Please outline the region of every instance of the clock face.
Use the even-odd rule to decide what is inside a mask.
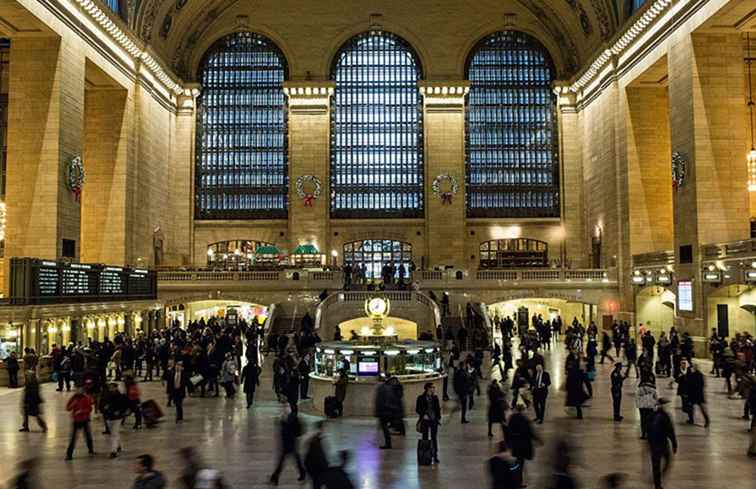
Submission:
[[[374,298],[369,301],[368,305],[368,309],[371,314],[376,315],[382,315],[386,313],[387,308],[387,304],[385,300],[381,298]]]

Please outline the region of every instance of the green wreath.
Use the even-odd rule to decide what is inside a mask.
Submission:
[[[85,172],[82,157],[78,156],[70,160],[67,166],[66,175],[66,182],[67,186],[74,194],[77,201],[79,202],[85,179]]]

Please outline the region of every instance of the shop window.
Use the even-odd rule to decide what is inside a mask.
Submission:
[[[336,85],[331,114],[331,217],[341,218],[423,217],[423,110],[417,82],[422,78],[422,71],[418,56],[407,42],[395,35],[384,31],[373,31],[353,37],[340,49],[333,62],[330,76]]]
[[[207,257],[207,261],[208,267],[212,268],[228,270],[242,270],[254,267],[256,256],[258,251],[269,247],[274,249],[274,244],[266,242],[249,240],[231,240],[214,243],[208,246]]]
[[[546,242],[532,239],[522,238],[515,239],[505,239],[488,241],[481,243],[479,252],[480,258],[480,269],[520,268],[543,267],[548,266],[548,246]]]
[[[467,61],[466,76],[471,83],[466,112],[466,191],[468,217],[556,217],[560,216],[558,133],[556,114],[556,97],[551,86],[555,76],[555,70],[548,52],[536,39],[524,33],[515,31],[501,31],[484,38],[472,51]]]
[[[288,76],[288,68],[283,55],[273,42],[263,36],[248,32],[236,32],[217,41],[204,56],[198,75],[202,90],[198,99],[196,144],[195,218],[200,219],[259,219],[287,217],[288,192],[287,106],[282,84]]]

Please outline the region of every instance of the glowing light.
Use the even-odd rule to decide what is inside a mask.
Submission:
[[[756,192],[756,149],[752,149],[747,156],[748,182],[748,188],[749,192]]]
[[[399,354],[401,352],[398,350],[385,350],[384,353],[385,355],[390,356],[395,356]]]

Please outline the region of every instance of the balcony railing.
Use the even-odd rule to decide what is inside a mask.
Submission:
[[[675,264],[675,255],[673,250],[663,250],[665,251],[652,252],[634,255],[633,255],[632,259],[633,268],[657,268]]]
[[[535,269],[489,270],[462,271],[454,270],[429,270],[416,272],[413,279],[426,288],[446,286],[467,287],[488,287],[508,283],[514,285],[518,283],[589,284],[604,284],[617,282],[614,274],[605,269],[562,269],[539,268]],[[192,283],[215,282],[242,282],[254,287],[341,288],[343,284],[343,274],[339,271],[313,271],[299,270],[269,271],[225,271],[176,270],[172,271],[159,271],[158,280],[161,287],[188,285]],[[361,288],[355,284],[354,289]]]
[[[701,246],[701,254],[702,260],[720,260],[732,258],[739,258],[756,257],[756,239],[749,239],[724,243],[710,244]]]

